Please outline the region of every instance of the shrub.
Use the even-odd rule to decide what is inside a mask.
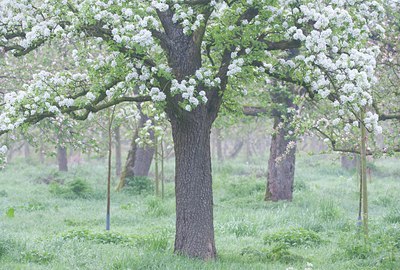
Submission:
[[[89,184],[84,180],[78,178],[65,185],[65,186],[55,182],[50,183],[49,188],[49,192],[54,195],[62,197],[71,199],[80,198],[86,198],[90,197],[91,193],[91,188]]]
[[[288,246],[284,244],[281,243],[273,247],[267,254],[268,259],[272,261],[278,261],[287,263],[291,263],[304,260],[301,256],[300,256],[291,252],[290,251]]]
[[[51,182],[49,185],[49,192],[54,195],[59,196],[63,196],[67,194],[68,193],[68,189],[60,184],[56,182]]]
[[[319,235],[315,232],[301,228],[297,228],[293,229],[279,231],[271,234],[264,235],[264,244],[270,244],[275,243],[284,244],[290,246],[310,246],[322,243],[323,242]]]
[[[140,194],[149,193],[153,191],[153,183],[149,177],[141,176],[134,176],[136,177],[128,178],[126,181],[126,187],[124,190],[132,194],[138,195]]]
[[[79,178],[78,178],[67,184],[70,191],[78,197],[87,197],[91,190],[91,188],[89,184],[85,181]]]

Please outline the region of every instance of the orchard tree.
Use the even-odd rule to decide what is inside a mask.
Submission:
[[[329,99],[337,105],[334,115],[340,110],[351,111],[372,103],[370,87],[374,80],[376,50],[366,44],[371,32],[379,30],[380,1],[337,0],[333,1],[283,0],[279,1],[251,0],[226,1],[204,0],[116,0],[112,1],[94,0],[0,0],[0,48],[17,56],[24,55],[53,40],[69,39],[82,44],[71,56],[81,72],[42,72],[22,91],[5,95],[0,118],[0,134],[22,126],[35,124],[45,118],[66,116],[84,121],[90,114],[123,102],[153,101],[158,108],[165,111],[171,123],[176,162],[175,174],[176,220],[175,253],[211,260],[216,257],[213,222],[213,206],[210,149],[210,130],[219,110],[225,94],[240,89],[241,85],[271,77],[286,81],[309,85],[310,94]],[[299,48],[299,55],[292,59],[286,60],[290,50]],[[103,51],[93,56],[92,51],[101,44]],[[376,120],[372,125],[377,128]]]
[[[154,112],[154,106],[148,106],[144,103],[141,104],[143,105],[138,108],[138,112],[135,130],[130,146],[125,164],[120,179],[117,190],[121,190],[125,185],[127,180],[134,180],[134,178],[139,176],[146,177],[148,176],[155,151],[153,144],[154,140],[154,126],[152,125],[152,121],[150,117]]]

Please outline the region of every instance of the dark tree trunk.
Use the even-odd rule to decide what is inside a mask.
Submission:
[[[348,170],[355,170],[357,166],[358,162],[357,156],[355,154],[351,155],[344,154],[342,155],[341,156],[341,165],[343,169]]]
[[[148,176],[151,165],[155,151],[153,146],[139,146],[136,142],[136,140],[139,136],[139,130],[144,127],[146,121],[150,119],[145,115],[141,113],[141,118],[139,121],[138,126],[136,130],[132,139],[126,162],[124,167],[124,171],[122,172],[120,182],[117,188],[118,190],[122,189],[125,185],[126,179],[132,178],[136,176]],[[153,142],[154,138],[154,132],[150,130],[150,138]]]
[[[121,175],[122,165],[122,161],[121,154],[122,156],[121,149],[121,141],[120,130],[120,126],[116,127],[114,131],[115,133],[115,165],[116,175],[119,176]]]
[[[30,147],[28,142],[26,140],[24,143],[24,156],[26,160],[29,160],[31,155],[30,151]]]
[[[242,141],[238,141],[240,142],[236,142],[233,149],[231,154],[229,156],[230,159],[233,159],[237,157],[241,150],[244,144],[244,142]]]
[[[182,254],[191,257],[196,257],[204,259],[212,259],[216,257],[216,251],[214,239],[213,214],[212,178],[211,169],[210,134],[212,121],[206,119],[207,115],[204,110],[198,108],[193,114],[190,120],[184,121],[175,119],[171,119],[172,131],[176,159],[175,168],[176,215],[176,226],[175,253]]]
[[[287,111],[288,108],[295,108],[293,101],[293,96],[294,88],[292,87],[289,89],[277,87],[271,94],[274,104],[285,104],[284,108],[276,108],[271,111],[274,118],[274,133],[271,138],[270,155],[268,163],[267,186],[266,191],[265,200],[275,201],[286,200],[291,201],[293,196],[293,189],[295,166],[296,142],[295,138],[289,134],[292,116]]]
[[[136,151],[136,155],[133,170],[133,175],[138,176],[148,176],[150,168],[153,158],[155,151],[154,147],[152,146],[145,146],[143,147],[137,147]],[[151,131],[151,135],[153,141],[154,135]]]
[[[225,51],[223,57],[226,64],[221,66],[220,72],[221,80],[220,89],[204,89],[200,83],[196,92],[207,90],[208,101],[206,105],[201,105],[189,112],[182,110],[180,105],[181,97],[168,94],[169,83],[167,81],[162,87],[167,90],[166,106],[165,110],[171,122],[175,153],[175,182],[176,204],[176,222],[175,253],[206,260],[216,258],[216,251],[214,238],[213,217],[212,181],[211,168],[210,137],[211,126],[216,117],[222,100],[221,98],[227,82],[227,74],[231,52]],[[158,14],[165,31],[165,35],[158,35],[162,47],[167,55],[168,63],[177,81],[181,81],[195,74],[201,66],[202,58],[201,46],[206,27],[200,27],[190,35],[185,35],[181,26],[173,22],[173,12],[167,10]],[[205,22],[211,14],[211,10],[205,14]]]
[[[286,200],[291,201],[292,199],[294,178],[295,166],[295,156],[296,148],[295,144],[292,148],[288,148],[289,140],[284,138],[288,135],[286,129],[282,128],[276,134],[272,135],[272,139],[270,149],[270,155],[268,163],[267,186],[265,200],[277,201],[282,200]],[[276,117],[274,120],[274,129],[282,122],[280,118]]]
[[[58,163],[59,171],[63,171],[67,172],[68,170],[68,166],[67,151],[65,147],[59,145],[57,148],[57,159]]]

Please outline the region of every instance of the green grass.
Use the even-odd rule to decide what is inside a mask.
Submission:
[[[95,161],[73,168],[67,173],[58,173],[55,167],[24,164],[23,160],[15,161],[0,172],[0,269],[203,269],[265,269],[278,270],[293,269],[302,270],[306,268],[327,270],[334,269],[400,269],[400,212],[398,192],[400,188],[398,159],[379,159],[375,164],[372,180],[369,184],[370,212],[370,236],[366,244],[357,225],[358,205],[358,185],[355,172],[343,171],[337,161],[328,155],[308,156],[298,156],[293,202],[264,202],[266,158],[253,159],[248,163],[244,160],[226,161],[221,164],[214,164],[214,222],[218,259],[213,262],[204,262],[173,255],[175,212],[174,188],[172,180],[166,183],[166,196],[164,200],[157,198],[150,192],[135,193],[130,191],[111,192],[111,233],[105,232],[105,218],[106,162]],[[173,161],[167,161],[167,173],[169,180],[173,174]]]

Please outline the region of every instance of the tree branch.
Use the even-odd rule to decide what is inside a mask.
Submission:
[[[242,109],[244,115],[249,116],[261,116],[266,114],[268,110],[262,107],[248,106],[243,106]]]

